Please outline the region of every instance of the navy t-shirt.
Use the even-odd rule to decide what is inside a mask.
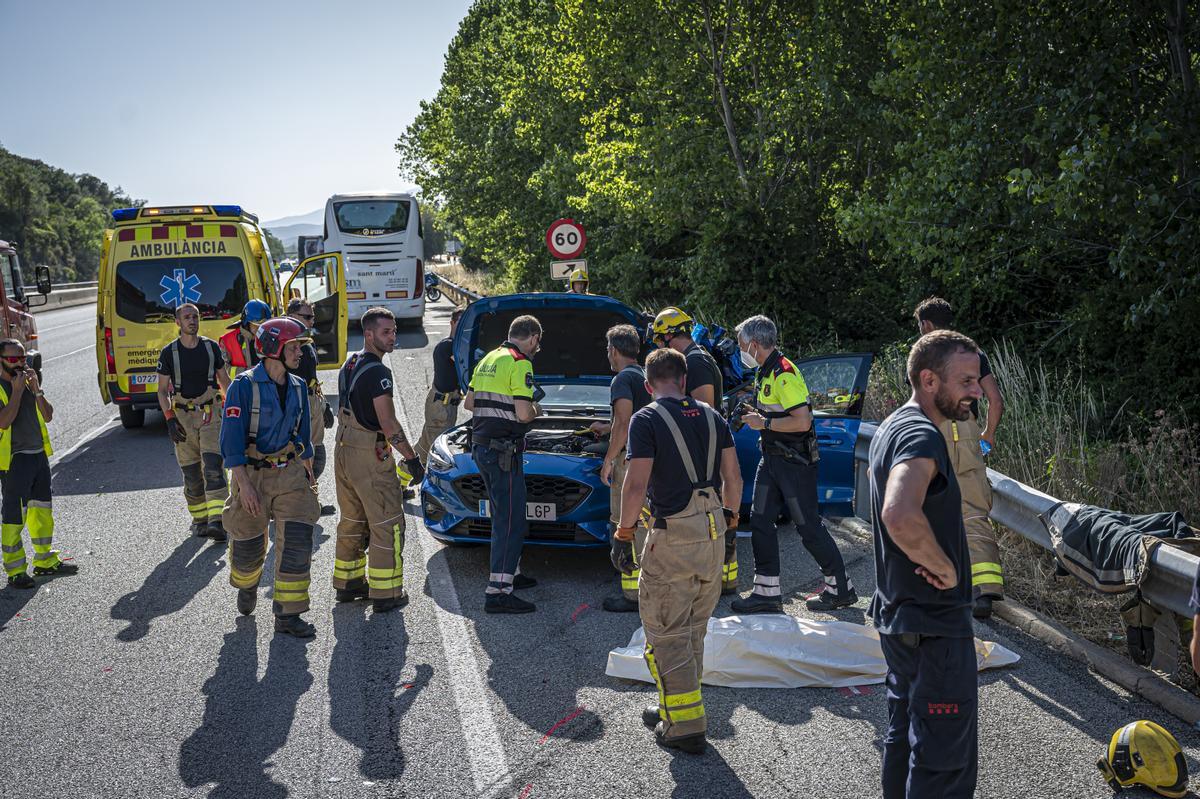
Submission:
[[[690,501],[691,489],[679,450],[666,423],[653,408],[647,407],[636,412],[631,419],[628,447],[628,458],[653,458],[647,493],[651,511],[657,517],[668,516],[682,511]],[[720,496],[720,464],[723,450],[734,446],[728,424],[712,409],[690,398],[682,400],[666,398],[658,401],[673,417],[690,452],[694,453],[693,462],[700,481],[713,480],[715,493]],[[705,413],[715,416],[717,441],[714,474],[707,474],[708,424]]]
[[[449,336],[441,340],[435,347],[432,354],[434,372],[432,382],[433,387],[438,393],[447,394],[458,391],[459,387],[453,356],[452,340]]]
[[[698,389],[709,385],[713,386],[714,394],[714,404],[719,406],[722,401],[723,391],[723,381],[720,369],[712,355],[698,343],[694,343],[685,351],[687,373],[686,384],[686,392],[691,395]]]
[[[633,364],[619,371],[614,377],[610,385],[610,405],[614,406],[618,399],[626,399],[632,402],[632,413],[636,413],[651,402],[652,398],[646,390],[644,372],[641,366]]]
[[[380,431],[381,427],[374,405],[375,398],[382,396],[394,397],[392,373],[374,353],[363,351],[352,356],[342,368],[339,384],[349,386],[353,381],[356,372],[363,372],[362,376],[355,382],[348,398],[349,405],[357,421],[368,430]],[[340,404],[345,404],[347,398],[343,398]]]
[[[188,348],[179,342],[180,375],[182,385],[173,388],[183,399],[191,399],[201,396],[211,387],[217,388],[215,374],[226,365],[221,350],[216,341],[201,336],[196,347]],[[173,379],[174,371],[173,343],[164,347],[159,356],[156,366],[156,374]],[[210,352],[212,356],[213,372],[213,380],[209,381],[209,360]]]
[[[918,406],[906,403],[883,422],[872,440],[869,453],[870,490],[877,586],[870,609],[875,628],[882,634],[917,633],[930,636],[969,637],[973,635],[971,616],[972,594],[969,553],[962,518],[960,490],[948,456],[945,440],[937,428]],[[881,516],[888,476],[893,467],[905,461],[927,457],[937,465],[937,473],[928,488],[922,508],[937,541],[956,569],[959,581],[954,588],[940,591],[915,572],[917,567],[892,540]]]

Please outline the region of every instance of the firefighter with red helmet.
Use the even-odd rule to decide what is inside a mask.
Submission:
[[[277,318],[264,321],[255,332],[255,346],[261,362],[238,375],[229,386],[221,431],[221,449],[225,465],[232,473],[232,490],[221,517],[230,540],[230,583],[238,589],[237,608],[245,616],[254,611],[267,548],[267,530],[272,519],[275,524],[274,602],[275,632],[306,639],[315,635],[315,627],[300,616],[309,609],[310,566],[315,522],[320,516],[320,506],[311,486],[316,482],[313,473],[310,413],[305,382],[288,371],[298,369],[302,344],[310,341],[305,327],[295,319]]]

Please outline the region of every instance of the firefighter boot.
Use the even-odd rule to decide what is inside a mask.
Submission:
[[[372,600],[372,604],[373,614],[385,613],[403,607],[408,604],[408,594],[402,590],[400,595],[392,597]]]
[[[237,601],[237,609],[243,615],[249,615],[254,611],[257,601],[257,592],[255,588],[244,588],[238,590]]]
[[[314,637],[316,630],[315,626],[304,620],[298,615],[288,615],[284,616],[277,616],[275,619],[274,629],[277,634],[284,634],[303,639]]]

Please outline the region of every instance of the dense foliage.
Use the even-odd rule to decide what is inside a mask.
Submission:
[[[110,210],[136,204],[119,187],[111,188],[101,180],[89,174],[73,175],[39,161],[17,156],[0,147],[0,239],[16,243],[22,262],[29,266],[49,266],[53,282],[94,281],[99,267],[103,230],[111,225]],[[32,282],[32,271],[24,276]]]
[[[463,262],[492,269],[501,288],[551,288],[542,233],[550,220],[570,215],[588,226],[588,260],[596,288],[642,306],[672,302],[729,321],[759,310],[778,318],[791,349],[877,347],[911,335],[910,309],[925,295],[941,293],[959,307],[961,327],[984,342],[1003,337],[1024,350],[1104,377],[1108,400],[1150,409],[1179,401],[1200,411],[1200,270],[1197,266],[1200,159],[1196,79],[1199,22],[1186,0],[1133,3],[1099,0],[1081,9],[1051,0],[963,4],[915,0],[478,0],[464,20],[447,53],[441,88],[397,143],[402,169],[436,203],[449,233],[464,243]]]

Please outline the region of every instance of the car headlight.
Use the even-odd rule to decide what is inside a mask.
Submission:
[[[443,444],[439,438],[430,449],[427,465],[427,470],[432,471],[443,472],[451,470],[454,466],[453,458]]]

